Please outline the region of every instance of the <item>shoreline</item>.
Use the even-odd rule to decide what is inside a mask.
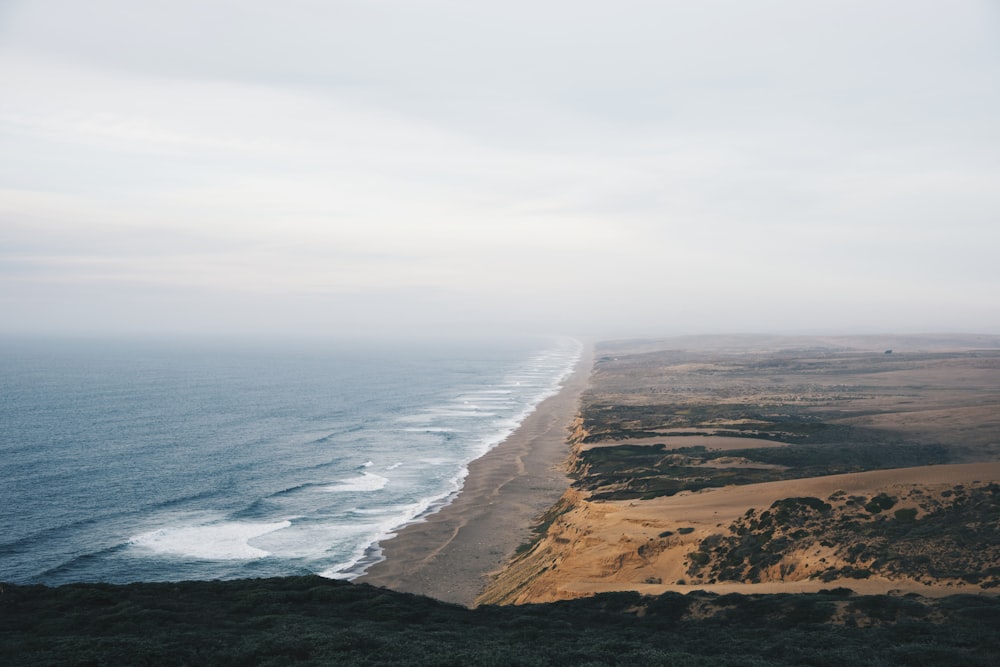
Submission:
[[[514,554],[517,547],[531,539],[533,525],[541,514],[557,502],[570,484],[563,467],[570,454],[568,443],[569,430],[578,411],[580,396],[589,383],[593,360],[593,345],[586,341],[576,365],[557,393],[543,400],[506,439],[481,457],[470,463],[463,487],[451,503],[423,521],[405,526],[393,537],[379,544],[384,558],[353,581],[404,592],[418,594],[470,607],[487,584],[489,576],[499,570]]]

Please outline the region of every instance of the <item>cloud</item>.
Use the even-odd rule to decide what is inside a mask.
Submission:
[[[1000,286],[990,253],[1000,240],[998,179],[1000,23],[988,3],[874,2],[630,2],[620,3],[292,2],[53,2],[9,3],[0,19],[0,152],[0,268],[6,284],[0,305],[17,303],[18,326],[72,326],[80,298],[97,305],[109,327],[145,327],[157,310],[134,304],[168,300],[177,326],[336,327],[346,319],[315,315],[324,310],[353,313],[350,327],[451,324],[602,331],[797,329],[822,326],[953,328],[1000,328],[999,316],[982,306]]]

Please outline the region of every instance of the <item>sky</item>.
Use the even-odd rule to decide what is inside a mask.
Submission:
[[[605,337],[741,332],[806,333],[1000,332],[1000,2],[967,0],[657,1],[233,0],[0,0],[0,333],[365,335],[463,333],[553,333]]]

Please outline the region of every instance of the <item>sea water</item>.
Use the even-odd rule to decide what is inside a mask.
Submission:
[[[76,581],[132,582],[312,574],[351,579],[380,558],[379,544],[404,525],[420,520],[449,502],[461,488],[469,463],[503,440],[545,398],[555,393],[578,360],[582,346],[571,338],[548,338],[494,343],[313,342],[292,344],[120,341],[0,340],[0,582],[57,584]]]

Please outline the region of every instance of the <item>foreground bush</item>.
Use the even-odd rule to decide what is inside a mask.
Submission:
[[[853,596],[846,588],[808,595],[747,596],[699,594],[644,597],[634,593],[617,593],[546,605],[468,609],[416,596],[314,577],[255,580],[133,584],[125,586],[78,584],[55,588],[5,585],[0,593],[0,665],[284,665],[288,664],[415,665],[988,665],[1000,664],[1000,601],[992,596],[954,596],[937,602],[913,597]]]

